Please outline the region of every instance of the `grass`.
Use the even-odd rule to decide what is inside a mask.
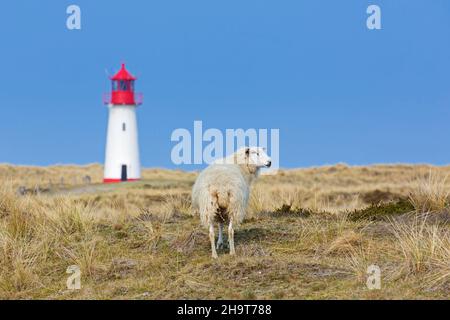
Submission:
[[[402,267],[407,275],[412,275],[424,273],[431,273],[428,275],[438,281],[450,277],[450,236],[448,228],[439,224],[427,224],[428,215],[419,217],[415,216],[410,222],[399,222],[394,220],[392,223],[392,231],[398,243],[398,249],[403,258],[403,263]]]
[[[9,299],[230,299],[447,299],[450,286],[450,242],[447,194],[449,187],[446,176],[450,168],[406,165],[352,167],[341,165],[295,170],[283,170],[274,176],[263,176],[253,187],[247,218],[235,233],[237,257],[230,257],[225,249],[219,250],[219,259],[211,260],[207,231],[200,227],[198,217],[191,212],[189,195],[197,174],[159,169],[145,170],[141,182],[105,186],[101,184],[101,167],[97,165],[82,167],[51,167],[47,168],[0,166],[0,298]],[[371,291],[366,288],[367,266],[377,264],[382,272],[382,290]],[[63,176],[69,181],[72,175],[90,175],[93,181],[88,187],[80,182],[69,186],[47,185],[47,181]],[[81,289],[73,291],[66,288],[67,266],[78,265],[82,272]],[[38,181],[50,190],[44,193],[19,196],[16,191],[19,186],[33,187]]]
[[[438,212],[446,209],[449,204],[449,193],[450,191],[447,186],[448,173],[444,175],[443,174],[430,169],[428,172],[417,177],[412,183],[415,187],[409,196],[409,200],[416,210],[418,212]]]

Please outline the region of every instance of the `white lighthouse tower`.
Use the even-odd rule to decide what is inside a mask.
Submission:
[[[109,113],[104,171],[104,183],[110,183],[132,181],[140,180],[141,174],[139,154],[138,135],[136,112],[137,106],[142,103],[142,95],[134,93],[134,83],[136,78],[127,71],[124,64],[122,64],[121,70],[111,78],[112,84],[112,93],[107,95],[103,102],[108,105]]]

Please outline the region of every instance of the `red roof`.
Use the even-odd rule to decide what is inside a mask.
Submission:
[[[112,77],[111,76],[111,80],[136,80],[136,78],[127,71],[125,67],[125,64],[122,64],[122,66],[120,70]]]

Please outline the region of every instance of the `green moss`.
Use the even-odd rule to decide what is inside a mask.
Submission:
[[[349,217],[351,221],[366,220],[377,221],[384,220],[392,216],[403,214],[410,212],[414,210],[414,208],[410,202],[404,199],[395,202],[385,203],[376,205],[372,205],[364,209],[356,210],[349,213]]]

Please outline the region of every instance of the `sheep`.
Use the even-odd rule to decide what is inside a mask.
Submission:
[[[239,150],[227,158],[218,160],[212,164],[200,173],[195,182],[192,191],[192,208],[199,212],[201,223],[205,228],[209,228],[209,237],[211,244],[212,256],[214,259],[218,257],[216,249],[223,247],[223,224],[228,222],[228,238],[230,255],[235,255],[234,236],[234,227],[239,225],[245,217],[251,183],[256,179],[261,168],[271,166],[271,160],[262,147],[246,147]],[[217,245],[215,245],[215,238],[214,223],[218,223],[219,229]]]

